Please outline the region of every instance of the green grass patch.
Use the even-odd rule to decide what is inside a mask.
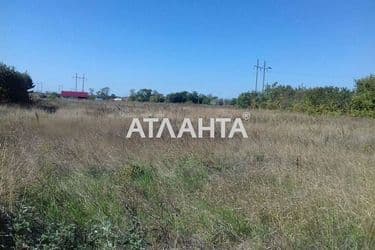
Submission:
[[[58,178],[51,177],[28,189],[22,202],[19,206],[15,224],[16,237],[18,245],[25,244],[30,247],[45,248],[96,248],[115,249],[121,246],[140,247],[145,245],[142,234],[138,229],[134,220],[121,202],[119,188],[113,180],[112,174],[93,174],[89,171],[86,172],[74,172]]]

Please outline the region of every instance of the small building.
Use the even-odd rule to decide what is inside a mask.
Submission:
[[[89,95],[87,92],[75,91],[62,91],[61,93],[61,97],[68,98],[84,99],[88,99]]]

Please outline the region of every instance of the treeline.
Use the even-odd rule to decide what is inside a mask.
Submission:
[[[191,92],[185,91],[177,92],[164,95],[160,93],[155,90],[147,89],[141,89],[137,91],[133,90],[132,89],[129,98],[130,101],[149,102],[158,102],[179,103],[183,103],[206,104],[223,104],[224,100],[212,95],[207,95],[201,94],[195,91]]]
[[[372,75],[355,81],[356,85],[354,90],[350,90],[345,88],[331,87],[326,87],[304,88],[302,87],[294,88],[288,85],[279,85],[276,83],[266,88],[262,93],[248,92],[240,94],[233,102],[239,107],[246,108],[246,107],[270,109],[278,109],[305,112],[312,114],[348,114],[358,116],[367,116],[375,118],[375,76]]]
[[[200,94],[196,91],[192,92],[184,91],[172,93],[164,95],[154,90],[148,89],[132,90],[129,97],[129,101],[150,102],[187,103],[219,105],[234,105],[241,108],[253,108],[274,109],[304,112],[311,114],[348,114],[356,116],[363,116],[375,118],[375,76],[372,75],[355,81],[355,87],[353,91],[346,88],[332,87],[334,86],[309,88],[301,87],[293,87],[289,85],[280,85],[277,83],[267,86],[263,92],[246,92],[241,94],[236,98],[230,99],[222,99],[215,96]]]
[[[34,86],[33,82],[30,76],[26,72],[24,73],[15,70],[15,68],[6,65],[0,62],[0,103],[9,103],[26,104],[30,103],[30,98],[29,93]]]

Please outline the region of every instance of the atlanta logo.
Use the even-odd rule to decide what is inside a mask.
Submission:
[[[192,121],[188,118],[184,118],[177,131],[174,130],[170,121],[169,118],[143,118],[142,121],[138,118],[133,118],[131,123],[127,132],[126,138],[131,138],[134,134],[138,134],[142,138],[161,138],[163,133],[167,134],[171,138],[182,138],[184,134],[193,138],[204,138],[208,133],[208,138],[215,138],[215,134],[220,134],[220,138],[233,138],[235,134],[238,134],[244,138],[249,138],[245,129],[241,118],[236,118],[233,120],[230,118],[210,118],[208,124],[203,124],[203,118],[198,118],[196,128],[194,128]],[[220,133],[215,133],[216,128],[220,129]],[[146,137],[144,126],[148,132]],[[156,134],[154,134],[154,130],[157,130]]]

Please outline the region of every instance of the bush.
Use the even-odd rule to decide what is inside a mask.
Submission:
[[[277,83],[267,87],[262,95],[261,99],[262,101],[262,107],[272,109],[288,109],[286,110],[292,109],[293,105],[297,102],[298,102],[300,98],[297,98],[297,93],[302,91],[300,90],[302,89],[295,89],[292,87],[288,85],[285,86],[281,85],[277,85]]]
[[[356,81],[356,90],[355,94],[352,99],[351,104],[351,111],[354,115],[363,116],[367,116],[375,118],[375,76],[371,75],[367,77],[360,79]]]
[[[249,106],[255,107],[258,102],[257,100],[257,96],[258,94],[254,92],[247,92],[240,94],[236,100],[236,104],[238,107],[242,108],[251,107]]]
[[[14,67],[11,67],[4,64],[0,63],[0,103],[12,103],[25,104],[30,103],[31,100],[29,96],[30,89],[35,88],[32,80],[28,73],[22,73],[15,70]]]
[[[330,87],[318,87],[307,90],[304,96],[303,101],[305,107],[314,113],[347,113],[349,110],[352,94],[352,92],[344,88]]]
[[[279,85],[275,83],[267,87],[264,92],[260,93],[250,92],[241,93],[235,101],[235,105],[241,108],[253,107],[257,107],[269,109],[273,109],[290,110],[300,112],[305,112],[311,114],[349,114],[357,116],[375,117],[375,76],[371,75],[370,76],[357,80],[355,91],[352,91],[345,88],[341,88],[330,86],[326,87],[304,88],[294,88],[288,85]]]

